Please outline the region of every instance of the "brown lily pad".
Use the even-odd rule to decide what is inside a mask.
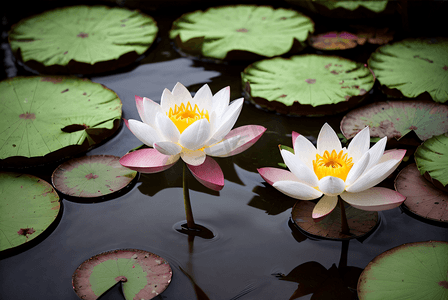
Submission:
[[[407,197],[404,203],[405,207],[417,215],[427,219],[439,222],[448,222],[448,193],[437,188],[423,177],[417,168],[416,164],[411,164],[404,168],[398,175],[395,180],[395,188],[398,192]]]
[[[348,235],[341,233],[341,212],[338,204],[332,212],[317,223],[312,217],[312,212],[315,205],[312,201],[297,201],[292,210],[292,218],[295,225],[305,232],[314,236],[322,237],[328,239],[344,240],[349,239],[362,237],[372,231],[378,223],[378,213],[375,211],[365,211],[357,209],[349,205],[345,205],[345,209],[348,223],[350,230],[350,235]]]
[[[361,45],[365,44],[367,42],[371,44],[381,45],[386,44],[391,41],[392,41],[394,36],[395,32],[387,28],[378,28],[367,26],[357,26],[355,25],[350,27],[357,29],[356,35],[358,38],[357,43]]]
[[[164,291],[171,281],[172,271],[167,261],[155,254],[143,250],[131,249],[121,249],[102,253],[94,256],[85,261],[77,268],[72,277],[73,289],[80,298],[86,300],[94,300],[98,298],[117,283],[121,282],[124,296],[126,300],[139,299],[149,300],[155,297]]]
[[[93,155],[73,159],[66,162],[57,167],[52,176],[52,182],[56,189],[62,193],[71,196],[89,198],[103,196],[120,190],[128,185],[136,176],[137,172],[122,166],[119,162],[120,157],[109,155]]]
[[[310,37],[311,46],[317,49],[324,50],[341,50],[355,48],[359,44],[357,36],[351,33],[343,31],[345,32],[329,32],[317,35],[314,35]]]

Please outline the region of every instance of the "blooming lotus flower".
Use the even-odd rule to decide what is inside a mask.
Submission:
[[[290,171],[276,168],[262,168],[257,170],[264,180],[283,193],[293,198],[304,200],[310,200],[322,197],[313,210],[312,217],[316,219],[326,216],[337,206],[338,196],[355,208],[368,211],[377,211],[390,209],[398,206],[405,200],[404,196],[393,190],[380,187],[374,187],[392,173],[400,163],[407,150],[395,150],[385,151],[386,136],[370,148],[370,136],[368,126],[361,130],[353,139],[347,149],[342,147],[337,135],[333,129],[326,123],[322,128],[317,138],[317,148],[303,136],[293,132],[293,142],[294,154],[287,150],[281,150],[282,158]]]
[[[209,156],[225,157],[237,154],[247,149],[257,141],[266,129],[262,126],[250,125],[244,126],[231,130],[239,115],[243,105],[244,99],[240,98],[229,104],[230,94],[230,88],[228,87],[222,89],[214,95],[207,84],[201,87],[193,98],[190,93],[181,83],[177,83],[171,93],[168,89],[164,90],[159,104],[145,97],[135,96],[137,108],[142,122],[132,119],[124,121],[133,134],[143,143],[154,148],[138,150],[127,154],[120,159],[120,163],[124,166],[143,173],[154,173],[168,169],[181,157],[197,180],[210,189],[221,190],[224,183],[223,173],[218,164]]]

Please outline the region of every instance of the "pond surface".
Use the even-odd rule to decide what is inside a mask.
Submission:
[[[1,299],[34,299],[61,300],[78,299],[71,286],[72,273],[83,261],[99,253],[115,249],[134,248],[152,252],[166,259],[173,269],[172,281],[168,288],[155,299],[198,299],[202,300],[289,299],[297,289],[298,283],[280,280],[276,274],[287,274],[296,267],[306,263],[319,264],[328,269],[334,264],[363,268],[380,253],[404,243],[433,240],[448,240],[447,229],[421,221],[397,208],[379,213],[380,223],[374,232],[363,241],[351,240],[348,244],[337,241],[312,239],[295,230],[289,222],[294,200],[282,194],[264,182],[255,169],[275,165],[282,160],[277,144],[291,145],[291,130],[299,132],[314,142],[322,125],[327,121],[337,132],[343,115],[313,118],[284,116],[258,109],[246,102],[235,127],[250,124],[264,125],[268,130],[252,148],[234,157],[217,159],[225,177],[225,187],[218,193],[204,187],[190,175],[189,180],[191,202],[196,222],[210,229],[215,235],[213,239],[191,238],[175,230],[185,219],[182,190],[182,166],[180,162],[165,172],[154,174],[142,174],[125,190],[95,203],[85,203],[75,199],[61,199],[62,211],[56,223],[33,244],[8,253],[0,262]],[[179,80],[193,93],[206,82],[214,93],[226,86],[231,87],[231,100],[242,97],[240,73],[249,63],[235,64],[217,64],[179,56],[168,39],[169,25],[181,14],[159,15],[150,11],[160,28],[158,41],[144,59],[130,67],[112,73],[90,78],[95,82],[101,83],[117,93],[123,104],[123,118],[139,120],[134,95],[145,96],[158,102],[164,88],[172,89]],[[121,156],[142,143],[125,126],[121,126],[116,135],[90,151],[86,155],[105,154]],[[48,181],[56,165],[28,170]],[[347,52],[356,60],[364,62],[374,48],[367,47],[360,51]],[[5,63],[9,74],[32,75],[21,68]],[[124,299],[116,287],[100,299]],[[366,103],[385,99],[376,89]],[[396,171],[383,185],[391,188]],[[317,53],[308,48],[305,53]],[[299,299],[311,299],[310,294]]]

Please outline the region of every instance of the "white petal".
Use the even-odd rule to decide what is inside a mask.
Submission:
[[[180,133],[178,129],[172,121],[165,113],[157,113],[156,115],[155,122],[157,127],[166,139],[174,143],[178,142],[180,137]]]
[[[375,166],[383,155],[385,148],[387,140],[387,137],[384,137],[368,150],[369,155],[370,153],[370,158],[369,163],[366,168],[368,171],[371,167]]]
[[[357,180],[361,174],[365,171],[370,159],[370,155],[367,151],[361,158],[359,161],[354,164],[349,172],[345,181],[346,186],[349,186]]]
[[[157,103],[145,97],[143,99],[145,122],[149,125],[156,128],[157,126],[155,120],[156,116],[158,112],[163,113],[161,106]]]
[[[320,191],[326,195],[332,196],[336,196],[339,195],[344,192],[345,188],[345,184],[343,180],[339,178],[331,176],[327,176],[322,178],[319,182],[318,186]]]
[[[388,210],[396,207],[402,204],[406,198],[406,197],[397,192],[393,190],[381,187],[374,187],[358,193],[345,193],[341,194],[341,198],[352,206],[359,209],[367,211],[377,211]]]
[[[154,142],[161,141],[165,140],[160,134],[157,130],[146,124],[142,122],[136,120],[130,119],[129,121],[128,119],[128,124],[129,128],[134,135],[142,142],[147,145],[152,147],[154,143]]]
[[[228,134],[235,124],[240,113],[244,102],[243,97],[232,102],[230,106],[229,106],[224,114],[220,119],[216,115],[217,119],[214,122],[214,127],[217,129],[213,132],[211,132],[211,137],[209,141],[207,141],[206,145],[212,145],[220,141]]]
[[[204,149],[204,151],[207,155],[214,156],[225,156],[239,146],[239,142],[241,138],[241,136],[234,136],[221,142]]]
[[[369,150],[370,144],[370,134],[369,127],[367,126],[355,135],[355,136],[350,143],[348,147],[348,153],[349,157],[352,157],[352,162],[355,163]]]
[[[176,155],[180,153],[182,149],[182,147],[177,144],[171,142],[165,141],[167,142],[155,142],[154,144],[154,148],[159,152],[165,155]]]
[[[300,181],[309,185],[312,187],[318,187],[318,179],[314,172],[305,165],[301,160],[297,158],[294,154],[287,150],[281,150],[281,154],[284,161],[290,170]]]
[[[202,112],[203,108],[206,111],[210,112],[212,108],[212,93],[208,85],[204,84],[196,93],[191,103],[193,109],[195,104],[199,106],[198,107]]]
[[[317,151],[313,144],[306,138],[302,135],[299,135],[296,139],[294,145],[294,151],[296,156],[299,157],[302,162],[311,170],[313,170],[313,162],[316,158]]]
[[[352,193],[357,193],[368,189],[376,185],[382,181],[394,171],[402,160],[398,160],[392,159],[385,162],[376,165],[370,169],[365,172],[351,185],[346,188],[346,191]]]
[[[336,196],[332,196],[324,195],[318,202],[315,206],[312,213],[312,218],[315,219],[323,218],[324,217],[332,212],[336,206],[338,202],[338,197]]]
[[[177,104],[180,105],[180,103],[184,103],[185,104],[192,101],[192,97],[191,94],[185,86],[178,82],[177,82],[175,86],[172,91],[172,94]]]
[[[310,200],[315,199],[323,195],[322,193],[312,187],[300,182],[292,181],[276,181],[273,185],[276,189],[288,196],[296,199],[305,200]]]
[[[339,139],[335,131],[327,124],[329,123],[325,123],[321,129],[318,136],[317,141],[317,151],[319,155],[323,155],[324,151],[326,150],[330,152],[331,154],[332,150],[335,150],[338,154],[342,148],[342,147]]]
[[[185,129],[180,136],[179,143],[184,147],[190,150],[196,150],[204,147],[204,143],[209,139],[210,133],[210,124],[207,119],[203,119],[196,121]]]
[[[164,113],[169,113],[169,109],[171,108],[174,110],[176,104],[179,105],[181,104],[179,103],[177,103],[175,98],[170,91],[166,88],[165,88],[162,94],[160,105]]]
[[[229,106],[230,96],[230,87],[225,87],[219,91],[213,96],[212,101],[212,111],[214,111],[217,115],[218,116],[222,116],[225,112],[228,106]]]
[[[181,157],[184,162],[190,165],[196,166],[200,165],[204,162],[206,158],[206,154],[202,151],[201,150],[191,151],[187,149],[184,148],[180,154]]]

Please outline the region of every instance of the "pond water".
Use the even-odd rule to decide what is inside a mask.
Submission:
[[[309,238],[293,228],[289,222],[294,201],[265,183],[256,171],[258,167],[273,166],[282,161],[277,144],[291,145],[291,130],[299,132],[314,142],[322,125],[327,122],[337,131],[343,114],[327,117],[308,118],[304,117],[288,117],[259,109],[246,102],[236,125],[257,124],[268,128],[260,140],[250,149],[236,156],[217,160],[225,175],[225,187],[218,193],[204,187],[190,175],[189,180],[191,202],[196,222],[210,229],[215,235],[213,239],[191,238],[175,230],[185,219],[182,190],[182,166],[180,162],[168,170],[158,174],[142,174],[125,190],[95,203],[84,203],[74,199],[62,199],[62,211],[55,225],[31,246],[7,253],[0,262],[0,299],[49,299],[61,300],[78,299],[71,286],[72,273],[82,262],[96,254],[114,249],[133,248],[149,251],[165,258],[173,269],[172,281],[168,288],[155,299],[198,299],[202,300],[289,299],[298,288],[298,283],[280,280],[276,274],[287,274],[297,266],[311,262],[329,269],[333,264],[364,268],[374,257],[387,250],[405,243],[433,240],[448,240],[447,229],[418,219],[397,208],[379,213],[380,223],[374,232],[363,241],[353,240],[347,243]],[[128,68],[90,78],[95,82],[101,83],[117,93],[123,104],[123,117],[127,119],[139,119],[133,95],[145,96],[158,102],[164,88],[172,89],[178,80],[194,92],[206,82],[214,93],[226,86],[231,87],[231,100],[242,97],[240,73],[249,63],[235,64],[219,64],[183,57],[174,50],[167,33],[171,22],[181,14],[158,15],[154,12],[148,12],[158,23],[160,30],[158,41],[144,59]],[[90,151],[86,155],[105,154],[120,156],[142,144],[124,125],[114,136]],[[48,181],[56,165],[28,170]],[[365,47],[362,51],[349,51],[348,55],[362,62],[374,48]],[[118,288],[114,288],[100,299],[123,299]],[[376,89],[370,96],[368,102],[385,99]],[[12,72],[21,75],[31,75],[21,67],[13,67]],[[384,182],[383,186],[393,188],[393,177]],[[299,299],[311,299],[310,294]],[[307,53],[316,53],[308,48]]]

